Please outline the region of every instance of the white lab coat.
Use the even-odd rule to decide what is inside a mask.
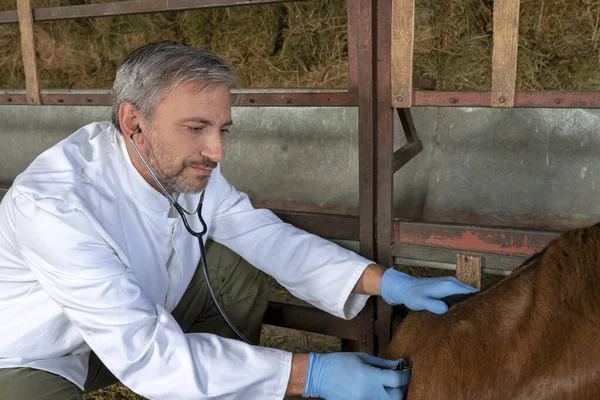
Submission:
[[[180,218],[171,218],[169,201],[148,184],[135,169],[125,148],[124,140],[108,122],[88,124],[42,154],[17,178],[0,205],[0,367],[30,367],[59,374],[83,389],[91,348],[119,380],[138,394],[153,399],[281,399],[286,389],[291,367],[291,354],[282,350],[262,348],[210,334],[184,334],[170,313],[180,300],[199,262],[199,251],[196,239],[187,233]],[[206,189],[203,212],[212,239],[229,247],[255,266],[275,278],[296,296],[331,314],[348,319],[352,318],[363,308],[368,296],[350,293],[370,260],[282,222],[269,210],[253,209],[246,195],[233,188],[216,167]],[[178,195],[178,200],[187,210],[196,210],[199,194]],[[194,229],[202,230],[196,215],[187,218]]]

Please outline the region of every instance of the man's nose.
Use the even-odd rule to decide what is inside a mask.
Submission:
[[[210,135],[205,143],[201,150],[201,155],[210,159],[215,162],[219,162],[223,161],[225,155],[224,152],[224,138],[219,131]]]

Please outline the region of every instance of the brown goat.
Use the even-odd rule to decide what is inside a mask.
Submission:
[[[516,400],[600,399],[600,224],[588,228],[575,230],[565,233],[550,243],[543,252],[531,258],[509,276],[494,286],[454,306],[445,315],[436,315],[426,312],[410,312],[396,331],[388,350],[388,357],[394,359],[402,357],[412,362],[412,371],[407,400],[436,400],[440,399],[467,400],[505,399]]]

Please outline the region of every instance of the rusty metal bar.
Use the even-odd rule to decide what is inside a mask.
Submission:
[[[0,105],[24,105],[28,104],[27,102],[27,98],[26,94],[22,94],[20,93],[18,94],[0,94]]]
[[[372,51],[373,25],[371,0],[357,0],[359,12],[358,17],[358,74],[360,78],[358,82],[358,124],[359,146],[359,202],[360,224],[360,251],[363,256],[372,260],[375,260],[375,227],[374,170],[375,161],[374,156],[375,150],[374,136],[374,116],[375,92],[373,75],[375,62]]]
[[[172,11],[178,11],[210,8],[239,6],[276,3],[306,1],[308,0],[146,0],[142,1],[127,1],[103,3],[44,8],[35,8],[33,11],[33,21],[49,21],[93,17],[104,17]],[[17,16],[15,11],[4,11],[0,13],[0,24],[18,22]]]
[[[456,266],[456,254],[461,252],[460,250],[444,248],[414,245],[395,242],[392,247],[391,251],[393,256],[400,258],[399,263],[411,265],[410,260],[414,260],[445,264],[449,266]],[[482,271],[491,273],[512,271],[524,262],[528,257],[524,256],[511,256],[471,251],[468,254],[482,257]]]
[[[418,89],[435,90],[436,88],[436,80],[432,78],[416,74],[413,74],[413,79],[412,83],[413,87]]]
[[[45,105],[103,105],[108,106],[112,105],[112,98],[111,94],[83,94],[85,93],[78,94],[74,93],[70,94],[49,94],[43,93],[42,98]]]
[[[519,18],[520,0],[504,0],[500,1],[494,1],[493,18],[493,43],[492,66],[492,84],[491,105],[494,107],[513,107],[516,83],[517,61],[519,26]]]
[[[374,67],[375,105],[373,124],[376,143],[375,197],[376,205],[376,260],[380,265],[387,266],[391,265],[390,247],[393,239],[392,232],[393,210],[393,187],[394,133],[393,124],[394,110],[389,102],[392,95],[392,82],[391,78],[392,64],[392,0],[374,0],[372,4],[376,12],[373,16],[376,28],[373,46],[373,58],[376,62]],[[391,338],[392,307],[385,302],[381,297],[377,297],[377,315],[376,319],[377,351],[380,357],[385,355]],[[405,71],[412,79],[412,61],[409,68]],[[410,86],[408,94],[413,90]],[[411,2],[415,0],[405,0]]]
[[[276,89],[263,90],[255,89],[254,91],[248,90],[242,93],[233,92],[234,105],[249,106],[357,106],[359,101],[358,95],[343,91],[280,91]],[[600,108],[600,92],[537,91],[539,92],[515,92],[515,108],[581,108],[596,109]],[[413,107],[479,107],[490,108],[491,92],[477,92],[426,90],[416,90],[414,96]],[[59,105],[112,105],[110,93],[79,93],[75,91],[68,93],[58,90],[41,90],[42,104]],[[0,91],[0,105],[14,105],[27,104],[25,90]]]
[[[14,23],[18,22],[18,15],[17,11],[13,10],[8,10],[10,11],[0,11],[0,24],[10,23]]]
[[[406,138],[408,143],[420,143],[420,139],[418,137],[417,131],[413,120],[411,111],[408,109],[396,109]]]
[[[413,158],[422,151],[423,145],[418,137],[410,109],[406,108],[399,108],[397,109],[399,116],[407,142],[399,149],[394,153],[393,168],[393,172],[396,172],[405,165]]]
[[[333,206],[318,206],[310,203],[282,200],[268,200],[252,199],[252,205],[256,208],[267,208],[273,210],[277,210],[293,212],[324,214],[335,214],[341,216],[352,216],[358,219],[359,211],[357,207]]]
[[[276,89],[263,90],[258,89],[254,92],[246,91],[243,93],[233,93],[233,104],[237,106],[320,106],[324,107],[329,106],[356,106],[358,102],[357,95],[346,91],[322,90],[324,91],[279,91]]]
[[[439,224],[433,223],[394,221],[394,254],[398,255],[401,245],[414,245],[441,248],[455,250],[459,252],[466,252],[496,254],[500,255],[524,257],[530,256],[541,250],[552,240],[558,236],[559,232],[525,230],[492,228],[477,226],[466,226],[450,224]]]
[[[413,71],[414,37],[415,0],[393,0],[393,4],[389,11],[393,15],[392,24],[390,28],[390,34],[393,45],[390,50],[391,56],[391,74],[392,80],[390,94],[389,98],[393,107],[411,107],[413,99]]]
[[[539,108],[600,108],[600,92],[585,92],[551,91],[541,91],[537,92],[516,92],[515,97],[515,107],[521,107],[526,108],[530,107]]]
[[[557,91],[539,91],[535,92],[515,92],[514,108],[590,108],[595,109],[600,108],[600,92],[579,92]],[[414,98],[413,107],[419,106],[432,107],[490,107],[491,101],[491,92],[444,91],[438,90],[434,91],[414,91]]]
[[[30,0],[22,0],[17,2],[17,11],[19,24],[21,43],[22,56],[26,80],[26,104],[40,105],[41,102],[37,64],[33,26],[32,12]]]
[[[448,91],[436,90],[434,91],[414,91],[414,98],[413,107],[418,106],[452,107],[490,107],[491,92],[477,92],[455,91]]]
[[[422,151],[423,147],[420,141],[417,143],[406,143],[399,149],[394,152],[393,172],[396,172],[400,169]]]
[[[357,55],[358,63],[357,70],[359,78],[358,83],[358,120],[359,154],[359,222],[360,254],[371,260],[375,260],[375,212],[374,181],[375,147],[373,126],[375,98],[374,71],[376,60],[373,56],[373,13],[372,0],[356,0],[358,12],[357,29]],[[343,343],[344,350],[357,350],[375,354],[375,331],[371,330],[366,344],[352,343]],[[375,301],[371,298],[359,315],[365,319],[375,319]]]
[[[272,211],[282,220],[308,232],[330,239],[353,240],[359,240],[359,221],[357,217],[344,215],[306,213],[277,210]]]
[[[309,307],[282,303],[278,302],[269,302],[264,318],[263,323],[293,329],[323,334],[366,343],[367,339],[367,334],[372,328],[373,321],[361,319],[346,320],[332,316],[318,309]]]
[[[250,107],[265,106],[357,106],[357,95],[342,91],[284,91],[278,92],[277,89],[269,91],[257,89],[255,92],[247,90],[242,93],[232,92],[232,99],[234,106],[246,106]],[[84,92],[83,93],[58,91],[49,91],[43,90],[41,96],[44,105],[108,106],[112,105],[112,98],[110,92],[106,91],[104,93]],[[16,105],[27,104],[26,94],[19,91],[12,91],[0,93],[0,105]]]

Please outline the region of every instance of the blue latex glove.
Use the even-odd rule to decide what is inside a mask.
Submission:
[[[340,353],[322,354],[310,353],[306,380],[304,388],[303,397],[317,397],[329,400],[364,400],[368,399],[385,400],[403,400],[410,378],[410,370],[394,370],[402,360],[387,360],[363,353]]]
[[[448,306],[441,299],[456,294],[464,294],[476,292],[478,290],[452,277],[430,278],[416,278],[390,268],[384,274],[380,283],[380,292],[382,297],[388,304],[393,305],[403,304],[410,309],[415,310],[427,310],[433,313],[442,314],[448,310]]]

